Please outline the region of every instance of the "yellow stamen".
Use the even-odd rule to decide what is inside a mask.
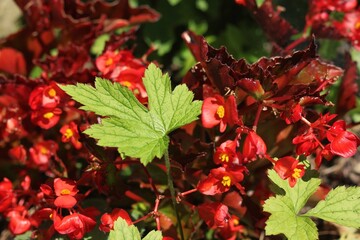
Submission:
[[[48,95],[51,97],[55,97],[56,95],[56,90],[52,88],[48,91]]]
[[[223,162],[229,162],[229,158],[228,154],[224,153],[222,153],[221,155],[220,153],[219,159]]]
[[[360,26],[360,21],[359,21],[355,23],[355,29],[358,30],[359,30]]]
[[[225,110],[223,106],[222,105],[218,107],[216,113],[221,120],[223,118],[225,114]]]
[[[69,128],[67,129],[66,130],[64,134],[64,136],[68,139],[70,139],[73,135],[73,131]]]
[[[233,219],[233,223],[235,226],[239,224],[239,220],[237,219]]]
[[[129,88],[132,87],[132,83],[128,81],[123,81],[122,80],[121,85],[125,86]]]
[[[301,177],[300,174],[302,171],[301,169],[295,168],[293,173],[292,176],[292,177],[297,179]]]
[[[113,58],[108,58],[105,62],[105,66],[109,66],[113,64],[114,62]]]
[[[40,147],[40,153],[44,155],[48,154],[49,150],[48,149],[44,147]]]
[[[228,176],[224,176],[221,183],[226,187],[230,187],[231,183],[231,178]]]
[[[48,112],[44,114],[43,117],[49,119],[53,117],[54,115],[54,113],[50,112]]]
[[[64,189],[62,190],[61,190],[60,194],[63,195],[68,195],[72,192],[68,189]]]

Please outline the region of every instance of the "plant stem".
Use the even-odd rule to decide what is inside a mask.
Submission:
[[[165,164],[167,170],[168,184],[171,196],[173,207],[176,214],[178,225],[179,231],[181,238],[181,240],[184,240],[184,236],[182,228],[181,221],[179,213],[177,209],[177,204],[176,200],[175,191],[171,175],[171,169],[169,155],[167,148],[164,154]]]

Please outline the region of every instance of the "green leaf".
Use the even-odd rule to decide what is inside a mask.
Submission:
[[[162,235],[161,231],[156,231],[154,230],[150,232],[142,239],[145,240],[162,240]]]
[[[114,229],[110,231],[109,238],[107,239],[112,240],[141,240],[141,236],[136,226],[132,225],[129,226],[125,220],[120,217],[114,222]],[[160,240],[162,239],[162,235],[161,231],[157,231],[153,230],[147,234],[143,239],[144,240]]]
[[[101,78],[96,78],[95,87],[79,83],[75,85],[59,86],[74,99],[84,105],[81,109],[94,112],[99,115],[107,117],[99,124],[92,125],[85,133],[97,139],[100,146],[113,147],[117,147],[119,152],[131,157],[139,158],[144,165],[152,161],[154,157],[161,158],[168,147],[169,141],[167,134],[176,129],[195,120],[201,112],[202,101],[193,101],[194,94],[188,89],[186,85],[179,85],[172,92],[170,79],[167,74],[163,75],[160,69],[151,63],[146,71],[143,80],[148,95],[149,109],[142,105],[128,88]]]
[[[139,232],[137,228],[133,225],[131,225],[129,226],[125,220],[120,217],[114,222],[114,229],[110,231],[109,238],[107,239],[112,240],[141,240],[141,237]]]
[[[308,181],[305,181],[301,179],[299,179],[295,186],[292,189],[289,185],[288,181],[286,180],[281,179],[277,173],[273,170],[269,170],[268,175],[272,182],[274,182],[278,187],[282,188],[285,192],[285,196],[289,197],[290,201],[291,200],[294,207],[294,212],[298,213],[303,207],[312,194],[316,191],[319,186],[321,182],[321,180],[316,178],[312,178]]]
[[[334,189],[329,192],[325,200],[320,201],[316,206],[316,207],[307,212],[304,216],[309,216],[316,217],[332,222],[342,225],[356,228],[360,228],[360,187],[351,187],[347,188],[343,186]]]
[[[312,178],[307,181],[300,179],[293,188],[290,187],[288,181],[280,178],[274,170],[269,170],[268,175],[271,180],[286,193],[283,196],[279,194],[266,200],[264,206],[264,211],[269,212],[271,215],[267,221],[265,229],[266,231],[266,235],[271,235],[284,234],[289,239],[295,240],[306,239],[310,240],[314,239],[318,239],[317,229],[315,224],[308,216],[300,216],[299,212],[304,206],[309,198],[316,190],[322,181],[319,179]]]
[[[271,213],[269,218],[266,223],[265,232],[266,230],[266,235],[271,235],[284,234],[288,239],[295,240],[311,240],[318,239],[317,234],[318,236],[316,225],[311,219],[307,217],[299,216],[295,213],[294,204],[292,200],[287,196],[275,196],[277,197],[272,197],[265,201],[264,207],[264,211]]]
[[[257,7],[260,8],[263,4],[265,1],[266,0],[256,0]]]

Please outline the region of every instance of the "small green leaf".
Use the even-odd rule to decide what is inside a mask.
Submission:
[[[162,234],[161,231],[157,231],[153,230],[147,234],[143,239],[144,240],[162,240],[163,236],[162,238]]]
[[[84,105],[81,109],[94,112],[99,115],[107,117],[102,119],[102,123],[93,125],[84,132],[97,139],[100,146],[113,147],[117,147],[119,152],[131,157],[139,158],[144,165],[152,161],[154,157],[161,158],[168,147],[169,141],[167,134],[176,129],[195,120],[201,112],[202,101],[193,101],[194,94],[188,89],[186,85],[179,85],[172,92],[170,79],[167,74],[163,75],[160,69],[151,63],[146,71],[143,80],[148,96],[149,104],[149,109],[142,105],[128,88],[123,86],[118,83],[113,83],[108,80],[96,78],[95,87],[79,83],[75,85],[59,86],[74,99]]]
[[[288,239],[295,240],[313,240],[318,239],[318,234],[317,229],[315,223],[311,219],[307,217],[299,216],[295,213],[294,204],[292,200],[287,196],[275,196],[277,197],[272,197],[265,201],[264,207],[264,211],[271,213],[271,215],[267,221],[265,229],[267,235],[271,235],[284,234]]]
[[[141,237],[139,232],[137,228],[133,225],[131,225],[129,226],[125,220],[120,217],[114,222],[114,229],[110,231],[109,238],[107,239],[112,240],[141,240]]]
[[[285,196],[288,196],[289,198],[292,202],[294,206],[294,211],[297,213],[301,210],[308,200],[312,194],[316,191],[319,186],[321,182],[321,180],[316,178],[312,178],[308,181],[305,181],[301,179],[299,179],[295,186],[292,189],[289,185],[288,181],[286,180],[281,179],[277,173],[273,170],[269,170],[268,175],[272,182],[274,182],[278,187],[282,188],[285,192]]]
[[[360,228],[360,187],[351,187],[347,188],[343,186],[334,189],[329,192],[325,200],[320,201],[316,206],[316,207],[307,212],[304,216],[309,216],[316,217],[332,222],[342,225],[356,228]]]
[[[259,9],[263,4],[265,1],[266,0],[256,0],[256,4]]]
[[[274,170],[269,170],[268,175],[269,177],[278,187],[283,189],[285,193],[283,196],[279,194],[266,200],[264,206],[264,211],[268,212],[271,214],[268,220],[267,219],[265,230],[267,235],[271,235],[284,234],[289,239],[295,240],[300,239],[311,240],[318,239],[318,232],[315,224],[308,216],[300,216],[299,212],[304,206],[309,198],[316,190],[320,184],[320,179],[312,178],[307,181],[300,179],[293,188],[290,187],[288,181],[280,178]]]
[[[132,225],[129,226],[125,220],[123,218],[119,217],[114,223],[114,228],[110,232],[108,240],[141,240],[141,236],[139,231],[136,226]],[[162,235],[161,231],[157,231],[153,230],[147,234],[143,239],[144,240],[160,240],[162,239]]]

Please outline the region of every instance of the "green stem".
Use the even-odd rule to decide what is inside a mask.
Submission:
[[[165,153],[164,154],[165,164],[167,171],[168,180],[168,184],[170,191],[173,207],[175,211],[177,219],[179,231],[181,238],[181,240],[184,240],[184,236],[179,213],[177,209],[177,204],[176,199],[174,186],[171,175],[170,171],[171,165],[170,167],[170,162],[168,150],[166,149]]]

